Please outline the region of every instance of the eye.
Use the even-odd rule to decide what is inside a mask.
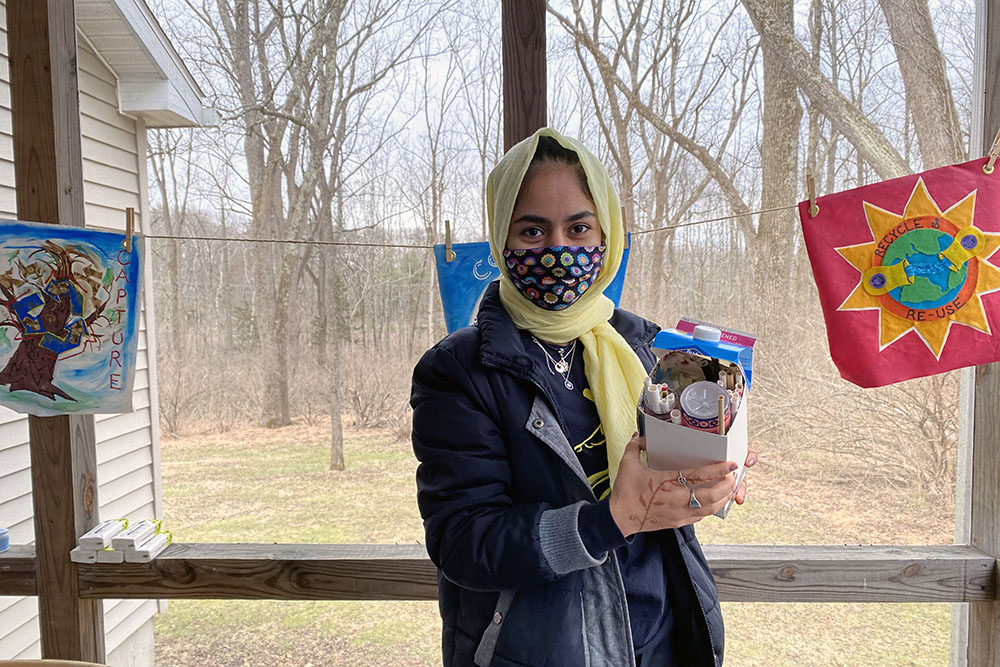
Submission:
[[[524,236],[530,238],[537,238],[543,235],[543,231],[538,227],[527,227],[520,233]]]
[[[571,233],[579,235],[587,233],[591,228],[590,224],[582,223],[578,223],[573,225],[571,229]]]

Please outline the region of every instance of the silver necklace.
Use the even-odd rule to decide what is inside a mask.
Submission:
[[[551,375],[559,374],[564,380],[563,384],[566,389],[572,391],[574,387],[573,383],[569,380],[569,376],[575,356],[576,340],[567,348],[563,347],[558,347],[558,352],[560,356],[558,361],[550,354],[546,348],[536,337],[532,336],[533,341],[542,350],[546,360],[546,365]]]

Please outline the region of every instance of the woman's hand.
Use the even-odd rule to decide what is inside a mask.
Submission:
[[[745,476],[735,494],[734,499],[737,504],[741,505],[745,502],[747,490]],[[756,464],[758,460],[758,456],[756,452],[752,450],[749,450],[744,464],[746,468],[749,468]]]
[[[645,437],[634,436],[626,447],[610,497],[611,513],[623,535],[627,537],[635,533],[678,527],[696,522],[720,510],[734,495],[734,471],[740,467],[734,462],[721,462],[685,472],[686,486],[680,483],[681,471],[661,471],[648,468],[640,461],[640,452],[645,446]],[[689,507],[692,492],[696,493],[700,508]]]

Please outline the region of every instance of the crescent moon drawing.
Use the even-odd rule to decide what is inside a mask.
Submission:
[[[475,264],[473,268],[473,273],[475,277],[479,280],[486,280],[491,277],[491,272],[487,271],[487,272],[481,275],[479,272],[479,268],[482,263],[482,260],[478,260]]]

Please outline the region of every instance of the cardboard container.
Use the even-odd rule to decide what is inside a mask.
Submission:
[[[736,473],[737,487],[746,473],[744,464],[748,451],[748,414],[750,385],[752,370],[752,346],[728,342],[738,336],[742,343],[755,341],[749,334],[735,334],[716,329],[714,334],[700,325],[691,333],[681,332],[682,325],[691,321],[682,320],[677,329],[661,331],[654,340],[653,351],[660,361],[668,352],[679,351],[736,364],[743,374],[745,389],[736,414],[731,417],[730,424],[725,435],[696,429],[652,416],[640,410],[641,423],[646,440],[647,465],[653,469],[686,471],[713,463],[731,461],[741,465]],[[651,382],[662,382],[658,364],[650,375]],[[732,504],[731,500],[716,516],[724,519]]]

